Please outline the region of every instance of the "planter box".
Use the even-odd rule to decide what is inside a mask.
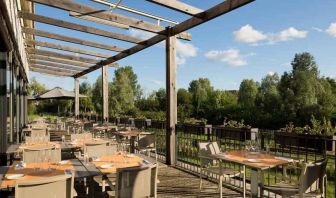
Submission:
[[[134,119],[134,123],[135,127],[140,129],[142,128],[146,128],[150,127],[151,123],[151,121],[152,120],[143,118],[141,119]]]
[[[218,138],[234,140],[242,141],[243,142],[247,140],[256,140],[258,135],[258,129],[241,128],[227,127],[214,127],[213,126],[212,131]]]
[[[319,135],[303,134],[299,134],[284,132],[276,132],[274,138],[276,143],[279,144],[284,147],[290,147],[292,148],[299,147],[317,151],[322,152],[326,150],[329,151],[334,151],[335,149],[335,136],[323,136]]]

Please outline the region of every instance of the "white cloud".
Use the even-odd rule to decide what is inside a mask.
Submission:
[[[149,32],[136,29],[131,29],[133,28],[129,29],[129,33],[132,37],[136,37],[140,39],[144,39],[142,40],[148,39],[154,36],[156,34]]]
[[[336,37],[336,21],[335,23],[331,23],[329,27],[326,29],[326,33],[327,33],[332,36],[335,37]]]
[[[324,31],[320,28],[316,27],[312,27],[312,29],[318,32],[322,32]]]
[[[274,35],[269,36],[269,41],[272,42],[277,42],[286,41],[294,39],[298,39],[307,37],[308,32],[306,31],[301,31],[296,29],[292,27],[289,28],[278,33]]]
[[[273,44],[279,42],[287,41],[295,39],[299,39],[307,37],[308,33],[307,31],[302,31],[297,29],[293,27],[283,30],[277,33],[264,33],[261,31],[254,29],[251,25],[247,24],[239,29],[238,31],[234,31],[233,33],[234,37],[237,42],[245,43],[255,45],[262,44],[260,43]]]
[[[182,65],[185,64],[187,58],[189,58],[197,56],[198,50],[195,46],[190,43],[183,42],[179,40],[177,40],[176,45],[176,60],[178,65]]]
[[[283,67],[291,67],[291,63],[290,62],[287,62],[280,65]]]
[[[192,44],[178,40],[176,42],[176,60],[178,65],[182,65],[186,63],[187,59],[193,57],[197,56],[198,50],[199,49]],[[139,38],[144,40],[152,37],[156,34],[140,30],[134,29],[130,29],[129,32],[131,36]],[[166,43],[162,42],[160,44],[163,48],[165,44]]]
[[[246,43],[253,44],[258,42],[263,41],[267,39],[267,37],[264,33],[254,29],[251,25],[247,24],[239,29],[238,31],[234,31],[233,33],[236,41]]]
[[[245,60],[243,55],[241,55],[239,50],[237,49],[230,49],[228,50],[221,51],[219,50],[212,50],[206,53],[205,56],[207,59],[211,60],[220,61],[225,63],[231,66],[240,66],[247,65],[247,61]]]
[[[270,71],[266,74],[272,76],[276,73],[275,72],[271,71]]]

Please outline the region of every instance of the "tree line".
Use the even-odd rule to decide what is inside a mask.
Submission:
[[[206,78],[201,78],[191,81],[188,88],[182,88],[178,89],[177,94],[178,120],[182,122],[191,122],[202,121],[211,124],[220,125],[230,120],[235,120],[250,126],[261,128],[276,129],[284,127],[290,123],[296,126],[300,126],[311,125],[312,121],[335,123],[336,119],[336,113],[335,109],[336,83],[334,79],[320,75],[317,64],[313,56],[308,52],[296,54],[291,62],[292,70],[281,75],[276,73],[267,75],[259,82],[252,79],[245,79],[240,83],[239,90],[225,90],[215,89],[211,84],[210,80]],[[165,119],[166,101],[166,92],[164,88],[154,91],[147,96],[145,96],[137,80],[137,76],[129,65],[115,70],[115,74],[111,82],[109,82],[109,112],[110,116],[121,116],[144,117],[154,119]],[[80,93],[89,96],[80,100],[80,109],[84,112],[101,112],[102,106],[102,82],[100,76],[93,85],[88,82],[84,82],[80,84]],[[30,87],[33,88],[37,82],[35,80]]]

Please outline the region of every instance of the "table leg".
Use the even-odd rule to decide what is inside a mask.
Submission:
[[[243,165],[243,198],[247,197],[246,196],[246,167],[247,166]]]
[[[135,148],[135,138],[136,137],[132,136],[130,138],[130,153],[134,153],[135,151],[134,146]]]
[[[261,170],[260,181],[261,179],[260,186],[260,196],[261,198],[264,194],[264,189],[263,191],[264,187],[264,172],[265,171]]]
[[[258,170],[256,169],[251,168],[251,197],[254,198],[258,198]]]

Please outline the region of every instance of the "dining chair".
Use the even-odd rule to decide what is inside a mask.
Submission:
[[[89,142],[91,143],[85,143],[84,146],[84,154],[87,154],[89,158],[90,157],[100,157],[108,154],[108,142],[102,142],[98,143],[92,142],[93,143]]]
[[[37,163],[44,162],[45,159],[43,157],[45,156],[51,162],[57,162],[61,161],[61,150],[60,148],[56,148],[49,146],[45,147],[33,148],[27,148],[23,149],[23,162],[28,163]]]
[[[215,158],[214,155],[221,153],[220,147],[219,146],[217,142],[199,142],[198,145],[199,152],[198,155],[200,159],[200,183],[199,188],[201,192],[202,186],[202,179],[203,175],[207,175],[214,174],[219,176],[218,184],[218,188],[220,193],[220,197],[222,197],[223,191],[223,179],[226,178],[232,178],[240,175],[245,173],[242,171],[237,171],[233,169],[229,168],[222,167],[220,160]],[[245,181],[243,181],[243,185],[245,185]]]
[[[119,145],[118,148],[119,151],[129,151],[130,153],[130,142],[128,138],[126,137],[124,137],[120,135],[116,135],[116,141],[118,144]]]
[[[74,196],[74,174],[70,175],[59,175],[50,177],[46,177],[41,179],[27,180],[18,180],[15,185],[15,198],[32,198],[30,197],[39,198],[44,198],[48,197],[59,198],[73,198]]]
[[[156,160],[157,162],[157,157],[156,142],[156,138],[155,134],[140,134],[138,138],[137,144],[135,148],[138,152],[147,152],[148,156],[150,156],[150,152],[154,151]]]
[[[117,169],[116,179],[115,186],[115,191],[108,191],[108,195],[111,197],[120,198],[137,198],[150,197],[157,198],[157,179],[158,169],[156,163],[147,166],[133,167],[127,168],[123,168]]]
[[[302,165],[301,172],[298,182],[296,184],[292,184],[288,181],[284,180],[273,185],[266,185],[262,186],[262,196],[265,190],[272,193],[280,195],[284,197],[321,197],[326,198],[326,185],[327,177],[326,173],[327,159],[322,159],[312,163],[305,163]]]

